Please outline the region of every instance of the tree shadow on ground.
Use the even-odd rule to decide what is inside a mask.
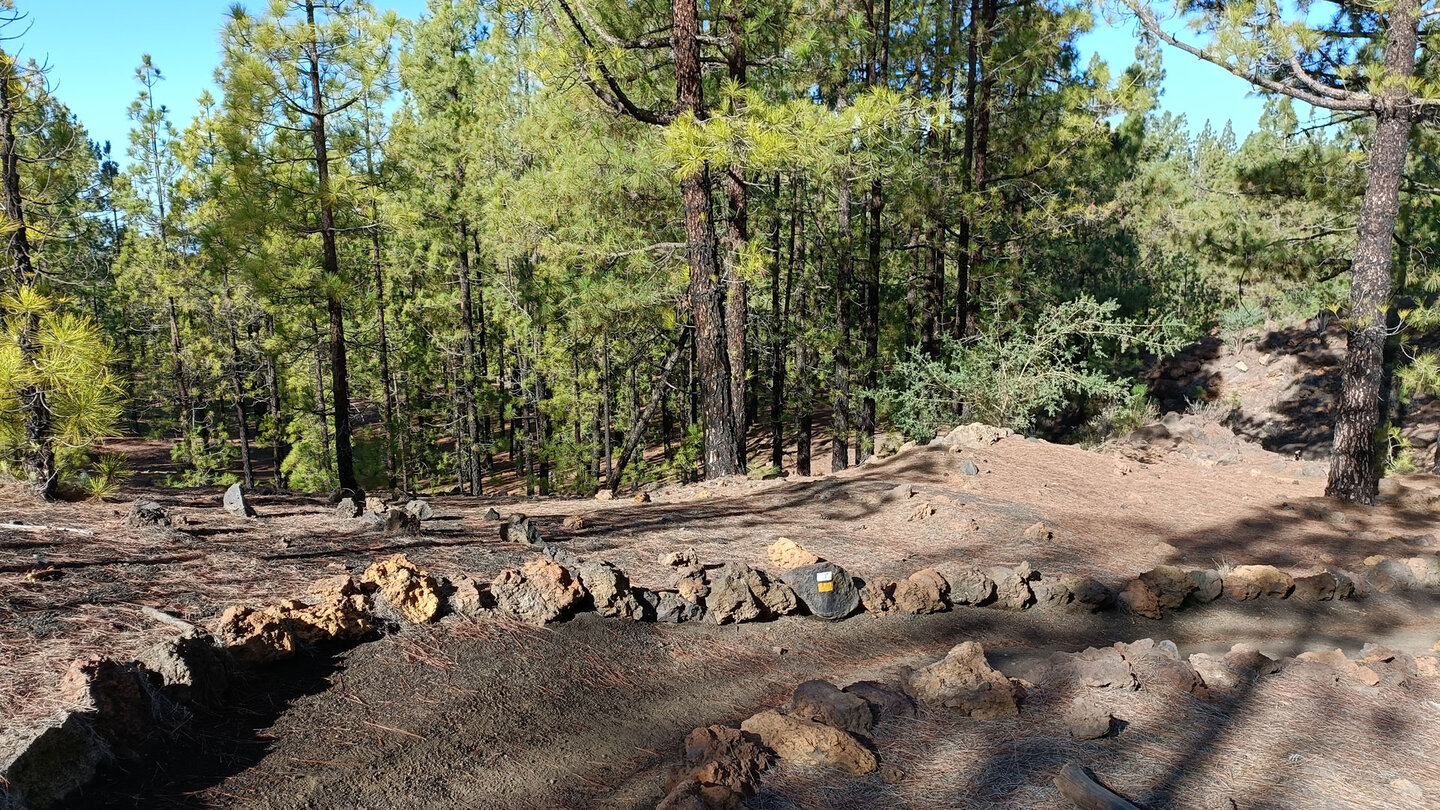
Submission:
[[[273,742],[265,731],[300,698],[321,693],[332,686],[332,678],[343,671],[343,649],[306,649],[294,660],[236,673],[224,708],[214,710],[195,708],[193,717],[170,738],[153,741],[152,755],[140,760],[118,760],[104,767],[96,780],[56,806],[58,810],[183,809],[212,807],[212,802],[197,794],[261,762]],[[324,749],[317,749],[317,759],[325,759]]]

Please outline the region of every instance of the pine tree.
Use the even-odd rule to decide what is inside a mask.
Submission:
[[[1393,242],[1411,134],[1417,116],[1440,107],[1440,94],[1416,76],[1417,58],[1432,51],[1433,30],[1422,30],[1422,22],[1436,12],[1424,8],[1421,0],[1397,0],[1380,8],[1350,3],[1334,3],[1333,19],[1325,26],[1311,25],[1309,9],[1290,10],[1266,1],[1197,9],[1197,21],[1211,39],[1201,46],[1185,41],[1165,28],[1151,5],[1125,0],[1145,28],[1170,45],[1219,66],[1268,92],[1288,96],[1320,108],[1369,116],[1376,122],[1369,146],[1366,188],[1357,219],[1359,238],[1350,269],[1350,333],[1343,373],[1343,389],[1335,424],[1333,452],[1326,495],[1344,500],[1372,504],[1377,498],[1380,467],[1376,449],[1380,419],[1388,319],[1392,303]]]

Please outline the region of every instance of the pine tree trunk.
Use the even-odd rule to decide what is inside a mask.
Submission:
[[[232,393],[235,398],[235,409],[237,421],[237,432],[242,466],[243,482],[246,488],[253,488],[255,482],[253,469],[248,421],[249,414],[244,401],[245,392],[239,365],[240,359],[237,331],[234,323],[227,285],[224,289],[224,303],[230,352],[230,356],[226,365]]]
[[[617,480],[614,470],[613,431],[613,420],[611,410],[613,397],[609,351],[609,337],[607,332],[602,334],[602,396],[601,417],[603,429],[603,464],[606,482],[612,483]]]
[[[476,351],[474,310],[468,222],[462,217],[459,223],[458,279],[459,283],[463,358],[460,391],[460,401],[467,447],[458,448],[465,473],[471,484],[471,495],[482,495],[481,442],[481,427],[478,412],[476,392],[481,380]],[[460,171],[457,178],[463,183],[464,173]]]
[[[773,179],[774,217],[771,237],[772,249],[771,295],[771,342],[770,363],[771,367],[770,406],[771,428],[771,467],[776,470],[782,469],[784,454],[784,414],[786,363],[785,333],[788,322],[787,314],[782,307],[782,298],[788,308],[790,282],[793,277],[794,229],[795,210],[792,204],[791,215],[792,225],[789,246],[785,288],[782,295],[781,266],[781,207],[780,203],[781,177],[777,172]]]
[[[389,361],[390,354],[385,313],[386,299],[381,240],[378,228],[379,219],[378,208],[372,204],[372,218],[375,224],[371,231],[374,279],[376,287],[376,300],[379,374],[382,387],[383,433],[384,440],[387,487],[393,490],[397,483],[397,472],[394,430],[396,412],[394,390]]]
[[[186,373],[182,355],[182,346],[176,304],[173,296],[167,296],[167,310],[172,362],[172,375],[177,395],[177,426],[183,436],[188,430],[187,422],[192,418],[193,411],[186,379]],[[187,452],[188,460],[193,465],[193,455]],[[190,447],[188,439],[184,439],[188,451]]]
[[[14,73],[14,64],[9,55],[0,50],[0,109],[0,162],[3,166],[5,230],[8,234],[6,252],[11,264],[12,290],[18,290],[34,283],[35,273],[28,236],[19,170],[20,157],[14,128],[19,103],[24,91]],[[21,465],[29,488],[39,498],[49,500],[55,496],[58,477],[51,433],[51,414],[42,385],[32,384],[20,390],[19,397],[24,414]],[[22,364],[38,368],[40,316],[33,312],[24,316],[17,340]]]
[[[663,407],[669,379],[683,353],[689,335],[687,330],[683,330],[673,347],[666,357],[654,382],[650,397],[642,410],[637,408],[631,425],[626,434],[614,469],[607,479],[606,488],[613,492],[618,488],[625,469],[640,449],[645,429],[654,415],[655,410]]]
[[[282,486],[283,480],[281,466],[288,450],[283,438],[285,432],[282,417],[282,404],[276,356],[267,350],[264,355],[265,371],[270,422],[273,433],[271,438],[274,461],[273,482],[277,487]],[[267,314],[265,320],[267,336],[274,338],[274,317]]]
[[[710,171],[708,165],[684,178],[681,183],[687,253],[690,275],[688,292],[696,330],[695,341],[700,404],[704,423],[704,466],[707,479],[740,473],[739,444],[731,395],[731,370],[729,361],[722,288],[719,283]],[[701,119],[704,114],[697,0],[673,0],[673,38],[678,106]]]
[[[796,325],[795,352],[796,388],[793,405],[796,415],[796,474],[802,476],[811,476],[813,416],[812,364],[808,338],[802,322]],[[811,299],[806,281],[806,247],[804,223],[804,197],[801,193],[801,187],[797,184],[795,217],[792,221],[792,237],[795,241],[791,254],[791,265],[796,274],[795,295],[798,313],[804,313],[796,319],[801,321],[810,311]]]
[[[1399,192],[1407,156],[1414,108],[1408,103],[1403,85],[1382,90],[1378,120],[1368,155],[1367,183],[1358,223],[1358,243],[1351,267],[1351,324],[1342,372],[1342,390],[1335,424],[1333,449],[1326,496],[1372,505],[1377,500],[1380,468],[1376,450],[1381,408],[1387,314],[1392,300],[1392,245],[1399,208]],[[1417,44],[1417,0],[1401,0],[1391,9],[1384,61],[1389,80],[1398,82],[1414,76]]]
[[[844,470],[849,466],[848,453],[851,419],[849,395],[851,371],[850,344],[851,320],[851,287],[853,283],[853,257],[851,223],[851,191],[848,171],[842,170],[837,189],[837,269],[835,291],[836,321],[836,345],[833,361],[834,387],[832,399],[832,471]],[[841,112],[847,105],[845,90],[842,84],[837,89],[836,109]]]
[[[326,111],[319,66],[321,58],[315,24],[315,0],[306,0],[307,21],[311,30],[308,79],[312,93],[310,121],[317,176],[317,200],[320,211],[320,231],[322,243],[322,271],[329,281],[326,295],[329,320],[329,351],[331,364],[336,474],[341,495],[356,496],[361,494],[354,470],[350,416],[350,393],[343,303],[334,288],[341,278],[337,247],[326,128]]]
[[[743,165],[731,165],[721,176],[729,206],[725,234],[722,240],[724,248],[723,276],[726,295],[724,303],[727,349],[730,371],[730,399],[737,445],[738,472],[746,471],[748,464],[748,444],[747,373],[748,284],[740,273],[739,263],[749,238],[748,225],[749,194]],[[747,80],[747,57],[743,27],[736,3],[731,2],[725,8],[726,29],[731,41],[727,56],[729,78],[740,88],[745,88]]]
[[[970,0],[967,45],[967,65],[965,95],[964,147],[962,153],[962,192],[964,200],[958,231],[959,249],[955,308],[951,329],[952,336],[959,338],[973,334],[972,291],[971,272],[978,262],[980,248],[975,239],[972,222],[977,208],[973,193],[981,188],[976,179],[984,173],[984,158],[977,159],[977,146],[983,150],[988,144],[988,110],[983,110],[988,93],[981,97],[981,53],[988,35],[988,27],[983,20],[989,15],[988,3],[994,0]],[[981,135],[982,124],[987,131]]]
[[[328,412],[324,377],[323,352],[317,344],[315,359],[317,410],[315,414],[318,418],[322,441],[323,463],[327,472],[333,472],[333,463],[331,439],[326,417]],[[316,332],[318,345],[319,326],[311,323]]]

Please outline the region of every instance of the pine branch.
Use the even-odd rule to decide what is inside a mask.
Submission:
[[[1332,110],[1353,111],[1370,111],[1376,108],[1376,99],[1369,94],[1355,93],[1349,97],[1335,97],[1281,82],[1263,74],[1256,69],[1245,69],[1213,51],[1186,43],[1164,29],[1152,11],[1138,0],[1122,0],[1146,29],[1164,42],[1196,57],[1225,69],[1232,74],[1266,90],[1288,96],[1315,106]]]

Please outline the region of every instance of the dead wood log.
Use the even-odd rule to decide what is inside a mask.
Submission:
[[[0,530],[7,530],[31,532],[45,532],[49,531],[70,533],[91,536],[95,535],[93,531],[59,526],[21,524],[12,522],[13,523],[0,523]]]
[[[1054,783],[1064,797],[1081,810],[1140,810],[1140,808],[1097,783],[1084,769],[1074,763],[1066,764],[1055,778]]]

